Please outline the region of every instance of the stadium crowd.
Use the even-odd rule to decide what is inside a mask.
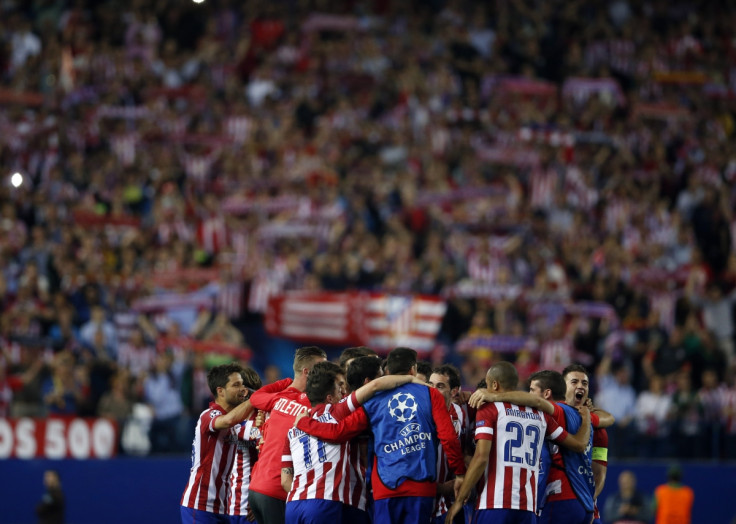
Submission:
[[[590,369],[593,399],[617,419],[610,431],[612,455],[736,458],[735,303],[736,293],[736,96],[736,9],[726,1],[502,1],[485,4],[469,1],[209,1],[198,5],[176,0],[0,2],[0,309],[0,416],[109,415],[124,423],[142,403],[151,406],[153,452],[188,450],[193,420],[212,398],[205,377],[216,358],[246,358],[246,327],[261,322],[270,297],[289,290],[371,290],[442,295],[449,305],[430,360],[457,362],[465,385],[474,387],[497,360],[513,360],[523,380],[539,369],[561,369],[576,361]],[[183,293],[206,288],[212,302],[196,302],[197,315],[166,314],[148,299],[162,288]],[[268,347],[251,346],[253,359],[268,365]]]

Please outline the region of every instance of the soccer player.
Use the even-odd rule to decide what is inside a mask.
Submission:
[[[592,460],[593,434],[583,453],[575,453],[567,450],[557,449],[550,450],[550,462],[543,499],[544,503],[541,512],[540,523],[549,524],[561,522],[576,524],[590,524],[594,514],[595,487]],[[549,387],[558,407],[564,410],[554,413],[558,423],[572,432],[582,422],[575,408],[584,406],[587,396],[589,383],[587,373],[583,367],[575,365],[565,369],[562,376],[565,382],[564,397],[570,404],[558,399],[557,385],[544,385],[544,372],[539,372],[532,375],[531,380],[532,386],[544,390]],[[598,415],[593,414],[593,426],[600,426]]]
[[[230,491],[228,499],[228,512],[231,524],[250,524],[255,518],[248,502],[249,487],[252,468],[258,458],[257,445],[261,437],[261,433],[258,424],[258,414],[264,414],[254,410],[249,417],[234,428],[237,437],[236,452],[230,479]],[[244,368],[243,373],[245,387],[250,391],[254,392],[262,387],[261,377],[252,368]]]
[[[429,378],[432,373],[432,367],[430,363],[425,361],[417,361],[417,373],[416,375],[418,379],[426,383],[429,383]]]
[[[263,437],[259,458],[252,470],[249,497],[249,503],[259,524],[284,524],[286,494],[281,486],[281,456],[284,440],[297,415],[311,406],[305,393],[308,375],[315,364],[326,360],[326,354],[322,349],[315,346],[301,347],[296,352],[293,365],[294,379],[286,378],[262,389],[252,395],[251,402],[255,408],[270,414],[269,419],[262,429]],[[280,390],[276,394],[273,389]]]
[[[350,347],[343,350],[340,355],[338,363],[346,374],[347,370],[352,361],[359,357],[370,356],[377,358],[380,358],[373,349],[363,346],[359,346],[355,347]]]
[[[244,384],[242,366],[233,363],[212,367],[207,376],[208,385],[215,399],[200,416],[196,427],[192,455],[192,465],[188,484],[182,496],[180,512],[183,523],[228,523],[226,499],[228,494],[230,474],[234,457],[237,438],[232,428],[245,419],[253,410],[251,402],[246,399],[247,390]]]
[[[343,519],[343,504],[349,497],[349,451],[347,442],[340,444],[331,444],[311,436],[296,428],[290,428],[287,434],[282,455],[281,483],[284,491],[288,493],[286,505],[286,521],[292,524],[304,524],[316,522],[328,522],[332,524],[340,524]],[[314,366],[307,380],[306,394],[313,407],[310,411],[312,417],[323,422],[337,423],[330,413],[332,407],[342,399],[338,382],[342,369],[339,365],[329,362],[320,362]]]
[[[370,427],[374,433],[372,483],[374,501],[374,523],[408,523],[426,524],[431,518],[436,490],[436,451],[434,443],[438,437],[447,453],[450,470],[456,474],[456,486],[462,482],[465,466],[458,441],[443,397],[437,390],[410,382],[392,391],[378,393],[354,413],[338,424],[323,424],[306,417],[299,419],[296,427],[309,434],[328,441],[340,441],[346,431],[361,431]],[[392,350],[387,359],[388,370],[391,375],[416,376],[416,352],[412,349],[400,347]]]
[[[545,407],[547,414],[537,409],[503,402],[494,402],[483,405],[476,414],[476,449],[465,479],[461,486],[456,499],[447,514],[446,523],[450,524],[477,482],[482,480],[478,488],[479,495],[476,505],[475,523],[497,522],[531,524],[536,523],[537,476],[544,437],[582,451],[585,442],[589,439],[589,423],[582,428],[582,435],[571,436],[548,415],[554,408],[548,403],[539,398],[538,404]],[[518,382],[518,373],[510,362],[501,361],[491,367],[486,375],[486,382],[491,392],[514,392]],[[581,409],[587,416],[587,408]]]
[[[451,365],[445,365],[434,368],[430,373],[428,382],[430,387],[437,389],[442,395],[447,409],[456,432],[458,440],[463,451],[462,430],[464,426],[464,414],[460,406],[451,401],[461,386],[459,371]],[[454,481],[450,474],[446,456],[443,447],[439,444],[438,453],[437,494],[433,517],[433,523],[438,524],[444,523],[444,517],[454,496]]]

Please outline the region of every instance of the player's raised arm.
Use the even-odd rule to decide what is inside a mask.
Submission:
[[[522,406],[532,407],[550,415],[554,414],[554,406],[548,401],[532,393],[521,391],[492,392],[486,389],[477,389],[471,396],[468,402],[469,405],[477,409],[485,403],[498,402],[506,402]]]

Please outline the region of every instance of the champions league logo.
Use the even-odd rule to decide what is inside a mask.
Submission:
[[[392,396],[388,403],[389,414],[400,423],[407,422],[413,419],[416,414],[417,408],[416,401],[412,394],[400,392]]]

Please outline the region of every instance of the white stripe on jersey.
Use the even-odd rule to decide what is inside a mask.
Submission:
[[[254,460],[257,458],[256,446],[261,436],[260,430],[255,427],[255,416],[234,428],[238,438],[233,466],[230,478],[230,488],[228,500],[228,514],[236,516],[247,515],[248,511],[248,497],[251,473]]]

